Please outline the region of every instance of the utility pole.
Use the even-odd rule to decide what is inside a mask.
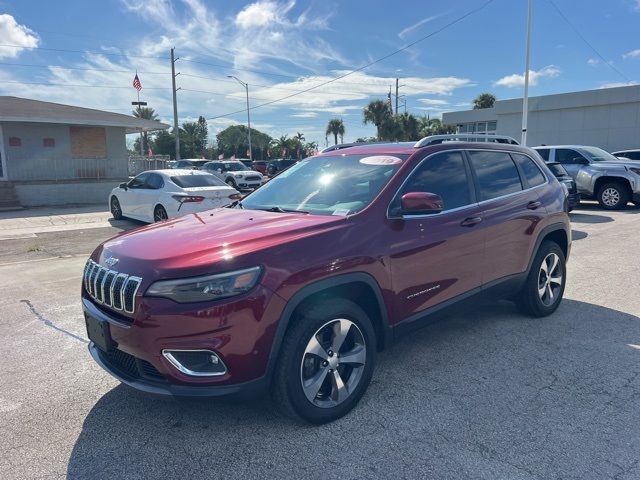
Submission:
[[[249,154],[249,160],[252,161],[252,149],[251,134],[250,117],[249,94],[249,85],[236,77],[231,75],[227,75],[228,78],[233,78],[245,88],[246,92],[247,117],[248,134]]]
[[[175,61],[177,60],[174,56],[174,48],[171,48],[171,60],[172,82],[173,104],[174,127],[175,145],[175,160],[180,160],[180,151],[179,130],[178,123],[177,100],[176,78],[177,74],[175,72]]]
[[[522,125],[522,131],[521,144],[525,147],[527,144],[528,109],[528,93],[529,81],[530,59],[531,28],[532,16],[532,8],[533,0],[528,0],[527,34],[525,67],[524,82],[523,110]]]
[[[396,86],[395,91],[396,89],[395,98],[395,114],[398,115],[398,103],[399,85],[399,78],[396,78]]]

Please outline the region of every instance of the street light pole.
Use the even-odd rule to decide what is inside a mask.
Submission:
[[[232,78],[239,82],[245,89],[246,93],[247,117],[248,132],[249,154],[249,160],[252,161],[252,153],[251,130],[250,117],[249,94],[249,88],[248,90],[249,85],[241,80],[234,76],[228,75],[227,78]]]
[[[532,8],[533,0],[528,0],[527,36],[526,49],[524,84],[523,109],[521,145],[526,146],[527,144],[528,113],[528,93],[529,81],[530,59],[531,26],[532,18]]]

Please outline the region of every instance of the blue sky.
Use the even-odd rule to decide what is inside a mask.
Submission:
[[[63,1],[0,1],[0,93],[116,111],[126,113],[137,92],[130,86],[136,69],[143,85],[141,97],[167,122],[172,123],[169,47],[176,46],[179,117],[181,122],[202,115],[208,118],[211,135],[231,124],[247,122],[245,112],[223,116],[245,108],[243,88],[225,75],[235,75],[250,85],[251,105],[277,100],[274,104],[252,110],[252,126],[275,136],[301,132],[324,147],[324,130],[329,118],[342,118],[346,127],[345,141],[374,134],[375,127],[362,125],[362,108],[372,99],[384,99],[396,77],[400,77],[400,94],[406,95],[407,111],[419,115],[440,116],[442,112],[470,108],[470,102],[478,93],[490,91],[500,99],[521,97],[526,21],[526,0],[495,0],[478,12],[426,40],[368,68],[320,88],[283,100],[279,99],[347,73],[435,31],[486,2],[482,0],[434,1],[269,1],[139,0]],[[535,0],[531,65],[532,75],[531,96],[636,83],[640,78],[640,38],[636,33],[640,18],[640,0],[552,0],[604,60],[602,60],[557,12],[550,0]]]

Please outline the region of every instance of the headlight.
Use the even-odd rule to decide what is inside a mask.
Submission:
[[[243,175],[241,174],[235,174],[235,177],[239,179],[243,178]]]
[[[258,281],[261,271],[261,267],[254,267],[246,269],[212,275],[173,280],[164,280],[153,283],[146,292],[146,296],[161,297],[168,298],[179,303],[188,303],[210,301],[231,297],[245,293],[252,289]]]
[[[633,167],[629,167],[628,170],[629,170],[637,175],[640,175],[640,168]]]

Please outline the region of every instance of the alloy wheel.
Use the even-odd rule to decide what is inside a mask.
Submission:
[[[563,275],[563,271],[559,257],[556,253],[549,253],[542,261],[538,277],[538,294],[542,303],[547,307],[552,305],[559,297],[560,291],[562,287]]]
[[[113,217],[117,219],[121,214],[121,210],[119,202],[117,199],[113,198],[111,201],[111,212]]]
[[[342,319],[335,319],[326,323],[316,331],[307,344],[303,354],[300,371],[300,378],[304,394],[311,403],[322,408],[329,408],[334,407],[344,402],[358,386],[364,373],[367,354],[365,339],[359,327],[352,320]]]
[[[154,221],[157,222],[162,221],[167,219],[168,217],[166,210],[162,207],[157,207],[154,212]]]
[[[620,192],[614,188],[610,187],[605,189],[602,193],[602,201],[605,205],[609,207],[613,207],[620,202]]]

